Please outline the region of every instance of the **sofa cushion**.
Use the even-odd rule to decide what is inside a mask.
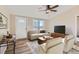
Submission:
[[[54,38],[50,40],[47,40],[47,43],[46,48],[48,48],[59,43],[64,41],[65,38],[58,37],[60,38]]]

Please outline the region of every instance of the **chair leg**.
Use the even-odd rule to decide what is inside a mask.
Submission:
[[[13,54],[15,54],[15,51],[16,43],[17,42],[13,41],[13,46],[14,44],[13,49]]]

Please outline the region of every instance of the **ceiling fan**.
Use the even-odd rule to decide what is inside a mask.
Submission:
[[[60,6],[58,5],[46,5],[45,8],[46,9],[41,11],[46,11],[46,15],[47,14],[51,12],[56,12],[58,11],[54,9]]]

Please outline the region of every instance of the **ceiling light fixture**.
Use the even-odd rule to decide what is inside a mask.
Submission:
[[[40,11],[45,11],[46,13],[47,14],[51,12],[57,12],[57,10],[54,10],[58,7],[60,6],[58,5],[44,5],[46,6],[42,6],[40,9]]]

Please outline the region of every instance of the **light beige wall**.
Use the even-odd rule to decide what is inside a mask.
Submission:
[[[50,20],[48,19],[49,20],[45,20],[45,30],[48,32],[50,32],[49,28],[50,30]]]
[[[79,15],[77,18],[77,35],[79,35]]]
[[[15,34],[16,27],[14,26],[16,25],[15,22],[15,15],[11,14],[9,15],[10,17],[10,30],[11,34]]]
[[[53,32],[54,30],[54,26],[57,25],[66,25],[67,29],[66,27],[66,33],[69,34],[74,34],[72,35],[76,36],[77,29],[76,25],[77,27],[77,23],[76,20],[77,20],[76,16],[79,16],[79,6],[77,6],[73,8],[72,9],[62,13],[58,15],[50,20],[50,24],[49,31]]]

